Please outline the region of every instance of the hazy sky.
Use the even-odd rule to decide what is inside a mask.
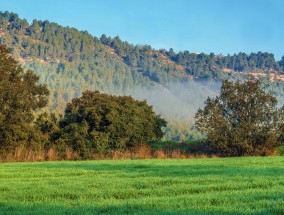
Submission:
[[[118,35],[122,40],[126,40],[135,44],[148,44],[155,48],[174,48],[175,51],[186,50],[191,52],[220,53],[224,54],[242,52],[251,53],[249,52],[267,51],[275,54],[276,59],[280,59],[284,54],[284,0],[41,0],[0,0],[0,10],[18,13],[21,18],[25,18],[30,22],[34,19],[43,20],[47,20],[58,23],[64,26],[69,26],[77,28],[81,30],[86,30],[93,35],[99,37],[103,34],[113,37]]]

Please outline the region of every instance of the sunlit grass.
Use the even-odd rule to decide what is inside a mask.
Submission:
[[[25,214],[122,214],[130,213],[141,214],[263,214],[284,214],[284,157],[251,157],[247,158],[229,158],[201,159],[135,160],[95,161],[61,162],[10,163],[0,163],[0,213]]]

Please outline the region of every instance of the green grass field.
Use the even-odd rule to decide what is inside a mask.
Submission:
[[[245,158],[225,158],[201,159],[135,160],[91,161],[66,162],[3,163],[0,164],[0,214],[140,214],[284,214],[284,157],[249,157]]]

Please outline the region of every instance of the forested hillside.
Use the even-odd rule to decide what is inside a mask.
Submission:
[[[148,45],[134,45],[123,41],[118,37],[110,38],[103,34],[99,39],[85,31],[79,31],[74,28],[61,26],[55,23],[35,20],[30,24],[24,19],[19,18],[17,14],[6,12],[0,14],[0,42],[7,44],[14,56],[25,68],[34,70],[40,77],[40,82],[46,84],[50,90],[49,109],[56,113],[62,113],[67,102],[75,97],[79,97],[84,90],[98,90],[102,92],[114,94],[129,94],[140,99],[147,99],[157,112],[165,116],[169,122],[169,126],[166,130],[166,137],[171,139],[182,140],[193,138],[197,136],[190,122],[195,111],[203,102],[207,96],[215,95],[219,90],[219,81],[226,79],[234,79],[245,76],[249,73],[262,78],[264,83],[272,89],[280,96],[284,90],[282,81],[284,70],[284,56],[281,61],[276,61],[273,54],[260,52],[248,54],[242,53],[229,56],[199,53],[191,53],[187,51],[176,53],[172,50],[156,50]]]

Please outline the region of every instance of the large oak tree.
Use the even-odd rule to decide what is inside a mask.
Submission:
[[[98,152],[105,152],[110,149],[126,149],[141,144],[146,144],[150,141],[162,138],[163,134],[162,127],[166,126],[166,121],[158,115],[156,115],[151,106],[150,106],[144,101],[138,101],[129,96],[117,96],[100,93],[97,91],[84,91],[81,98],[75,98],[69,103],[67,105],[64,116],[60,123],[61,132],[56,141],[58,145],[64,143],[70,146],[75,150],[80,152],[82,157],[88,158],[92,150],[96,150]]]
[[[253,80],[252,77],[243,82],[239,81],[235,82],[223,81],[220,95],[215,98],[209,98],[206,100],[204,109],[199,109],[195,116],[196,120],[196,127],[207,135],[210,145],[216,153],[225,156],[262,155],[274,149],[279,144],[279,135],[280,112],[277,107],[277,102],[276,98],[262,89],[261,84],[259,80]]]

